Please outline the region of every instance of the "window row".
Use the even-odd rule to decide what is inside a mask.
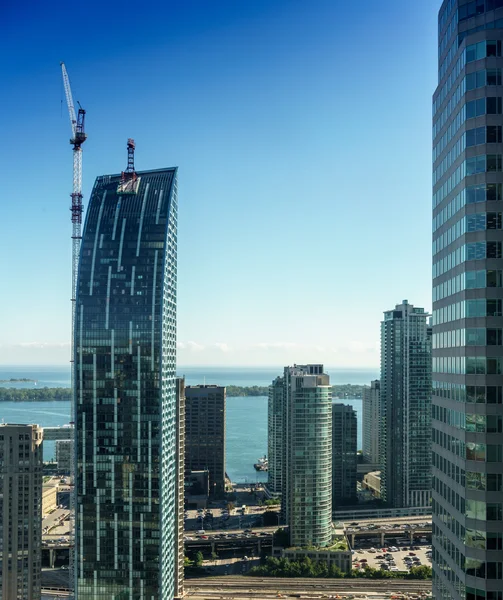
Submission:
[[[488,143],[501,143],[502,139],[501,126],[486,126],[467,130],[458,140],[433,172],[433,185],[442,178],[442,177],[452,165],[467,148]],[[483,168],[480,170],[474,172],[483,172],[487,169]],[[473,174],[467,170],[467,175]],[[500,170],[502,169],[488,169],[487,170]]]
[[[495,29],[499,29],[503,28],[503,19],[498,19],[494,20],[490,20],[480,25],[466,30],[458,34],[458,46],[460,46],[463,40],[474,33],[481,31]],[[496,4],[501,5],[502,0],[491,0]]]
[[[452,278],[438,285],[433,287],[433,301],[437,301],[466,289],[497,288],[502,287],[502,270],[480,270],[478,271],[469,271],[459,274]]]
[[[502,316],[502,299],[474,299],[472,300],[466,300],[454,303],[433,311],[433,325],[437,325],[467,318],[486,317]]]
[[[490,212],[488,213],[476,213],[462,217],[440,236],[433,241],[433,256],[454,242],[466,233],[488,230],[502,230],[502,212]]]
[[[459,402],[465,403],[492,404],[502,404],[503,400],[503,391],[501,386],[467,386],[463,384],[459,384],[441,381],[433,381],[433,392],[435,396],[446,398]]]
[[[468,63],[488,57],[495,56],[501,57],[501,41],[486,41],[485,40],[476,44],[468,45],[461,55],[454,70],[458,75],[464,67]],[[433,128],[433,138],[434,140],[449,118],[452,113],[453,106],[452,105],[449,112],[446,107],[434,123]],[[451,61],[457,49],[453,43],[454,51],[453,55],[449,52],[444,61],[444,65],[447,60]],[[443,66],[441,66],[439,72],[439,81],[443,78],[444,74],[442,74]],[[457,96],[461,93],[457,91],[453,96]],[[441,93],[439,97],[443,94]]]
[[[503,563],[499,562],[488,562],[468,557],[466,557],[466,562],[465,571],[466,575],[492,580],[501,580],[503,572]],[[502,520],[500,519],[489,518],[489,512],[486,520]]]
[[[500,474],[493,474],[468,471],[466,473],[466,487],[471,490],[488,491],[494,491],[499,492],[503,491],[503,476]]]
[[[502,433],[502,425],[503,417],[500,415],[494,415],[472,414],[458,411],[436,405],[432,405],[432,418],[440,422],[469,432],[490,433]]]
[[[503,600],[503,591],[487,591],[467,586],[466,589],[466,600]]]
[[[499,521],[503,520],[502,503],[488,503],[481,501],[469,499],[465,499],[465,517],[485,521]]]
[[[484,356],[476,357],[454,356],[434,356],[432,359],[433,369],[433,373],[441,374],[480,375],[502,375],[502,368],[503,358],[499,357],[488,357]]]
[[[487,242],[471,242],[457,248],[453,251],[433,264],[433,277],[436,278],[466,261],[496,258],[497,259],[502,257],[502,242],[497,242],[489,241]]]
[[[457,329],[433,334],[432,345],[433,349],[452,348],[458,348],[466,346],[502,346],[502,330],[498,328],[467,328],[465,329]]]
[[[454,110],[463,97],[466,92],[481,87],[498,85],[502,85],[501,69],[493,69],[485,70],[485,69],[468,75],[462,81],[456,90],[455,94],[451,97],[445,109],[447,116],[454,114]],[[433,148],[433,164],[438,159],[451,140],[456,134],[462,123],[462,118],[463,114],[460,110],[457,115],[452,120],[451,124]]]
[[[458,22],[461,22],[474,16],[484,14],[485,10],[485,4],[484,0],[472,0],[466,4],[459,6],[457,13],[458,17]]]
[[[457,12],[458,22],[460,22],[475,16],[483,14],[488,11],[503,7],[503,0],[471,0],[471,1],[459,7]]]
[[[462,162],[446,181],[437,190],[433,195],[433,208],[439,205],[451,192],[467,175],[471,175],[483,172],[496,172],[501,171],[501,155],[480,155],[487,156],[484,163],[473,159],[481,159],[481,157],[472,157]]]
[[[468,204],[490,201],[502,201],[502,184],[498,183],[491,183],[489,184],[481,184],[469,186],[460,191],[433,219],[433,232],[455,215],[463,207]]]

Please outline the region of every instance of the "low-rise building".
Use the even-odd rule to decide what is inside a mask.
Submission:
[[[329,566],[334,565],[346,573],[350,573],[352,566],[352,555],[345,534],[344,529],[333,529],[333,538],[330,546],[324,547],[289,547],[287,548],[273,547],[272,554],[278,557],[285,558],[291,561],[301,561],[306,557],[316,562],[321,562],[325,563]]]
[[[380,499],[381,495],[381,475],[380,471],[375,471],[366,474],[361,485],[363,489],[369,490],[376,499]]]
[[[51,482],[42,486],[42,514],[46,515],[57,507],[57,503],[58,485]]]

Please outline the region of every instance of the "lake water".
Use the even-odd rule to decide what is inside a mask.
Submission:
[[[226,470],[232,481],[239,482],[263,481],[267,479],[267,473],[257,473],[252,465],[267,452],[267,397],[232,398],[228,396],[226,416]],[[250,368],[180,367],[178,371],[180,375],[185,375],[187,386],[205,382],[209,384],[248,386],[254,385],[264,386],[269,384],[273,378],[282,373],[282,368]],[[24,403],[0,402],[0,421],[15,423],[36,423],[44,427],[68,424],[70,417],[70,403],[61,401]],[[70,373],[68,367],[26,367],[0,367],[0,380],[15,378],[27,378],[37,380],[36,387],[70,387]],[[379,376],[376,370],[340,370],[327,368],[332,383],[350,383],[357,384],[368,383]],[[357,414],[358,426],[358,448],[361,449],[362,421],[361,417],[362,403],[360,399],[346,399],[343,403],[352,405]],[[47,461],[55,456],[55,442],[44,442],[44,457]],[[8,387],[31,388],[36,386],[33,382],[21,382],[12,384],[0,383],[0,387]]]

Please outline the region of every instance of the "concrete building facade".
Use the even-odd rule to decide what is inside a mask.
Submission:
[[[503,596],[503,404],[502,385],[503,363],[503,318],[502,205],[503,195],[502,136],[503,0],[445,0],[441,5],[438,17],[438,85],[433,96],[433,480],[433,595],[438,600],[500,600]]]
[[[381,327],[381,373],[380,384],[381,428],[380,444],[381,452],[381,498],[392,508],[429,506],[431,498],[431,327],[427,324],[428,314],[421,308],[414,307],[405,300],[392,310],[385,312]]]
[[[222,497],[225,491],[225,426],[226,388],[214,385],[185,386],[186,406],[185,411],[185,471],[192,471],[209,470],[209,490],[211,499]]]
[[[75,363],[76,525],[75,556],[76,596],[78,600],[108,600],[112,598],[136,598],[172,600],[175,595],[175,569],[177,562],[177,467],[176,331],[177,239],[177,168],[138,172],[133,186],[125,186],[121,174],[98,176],[92,191],[82,239],[77,287],[74,359]]]
[[[291,547],[328,547],[332,539],[332,403],[329,376],[323,372],[323,365],[319,364],[310,365],[295,365],[284,369],[284,388],[286,415],[286,463],[282,497],[284,513],[289,529]]]
[[[380,464],[380,444],[381,422],[380,393],[380,380],[375,380],[371,382],[370,387],[363,388],[362,399],[362,420],[363,424],[362,447],[363,458],[366,463],[376,464]]]
[[[56,460],[58,471],[59,471],[65,474],[70,474],[71,470],[71,462],[74,458],[74,444],[73,440],[59,440],[55,442],[56,450]]]
[[[357,504],[357,415],[352,406],[339,403],[332,403],[332,510],[337,510],[339,506]]]
[[[41,600],[41,534],[42,510],[43,431],[36,425],[10,425],[0,424],[0,600]]]

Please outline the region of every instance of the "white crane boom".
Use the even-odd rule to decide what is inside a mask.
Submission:
[[[71,90],[68,74],[66,70],[65,63],[61,62],[63,81],[70,119],[72,130],[73,137],[75,137],[77,121]]]

